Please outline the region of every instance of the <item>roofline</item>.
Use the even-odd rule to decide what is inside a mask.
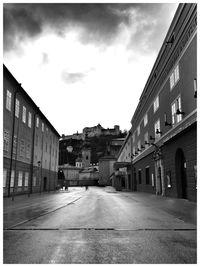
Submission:
[[[125,139],[116,157],[118,159],[120,154],[125,146],[129,138],[132,134],[131,130],[129,130],[126,137],[125,138]]]
[[[28,100],[35,108],[39,113],[39,114],[43,119],[47,121],[47,122],[54,132],[60,139],[61,136],[60,135],[54,127],[42,112],[40,109],[35,103],[25,90],[23,89],[21,85],[16,79],[13,75],[8,69],[5,65],[4,63],[3,65],[3,71],[5,71],[11,76],[14,81],[15,82],[16,82],[18,86],[18,90],[20,90],[22,94],[24,94],[28,99]]]
[[[141,101],[148,88],[149,84],[150,83],[156,69],[165,50],[165,44],[168,39],[171,35],[173,31],[174,27],[177,22],[180,15],[184,7],[187,3],[180,3],[178,6],[171,23],[166,35],[164,39],[161,47],[159,51],[158,55],[151,71],[144,88],[140,97],[139,102],[136,108],[131,120],[131,124],[132,124],[134,119],[136,116],[139,109],[141,105]],[[190,2],[189,4],[191,4]]]

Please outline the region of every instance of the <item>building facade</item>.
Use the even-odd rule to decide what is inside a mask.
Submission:
[[[187,199],[196,201],[197,154],[197,5],[188,3],[179,5],[165,39],[143,91],[138,105],[131,121],[132,147],[132,178],[134,185],[134,190],[148,192],[168,196]]]
[[[132,133],[129,131],[118,153],[116,162],[114,164],[114,172],[112,176],[112,186],[116,188],[118,190],[132,190],[133,186],[133,183],[131,178],[132,176],[132,167],[131,163],[132,159],[131,154],[132,156]]]
[[[4,64],[3,69],[3,142],[3,188],[4,196],[8,196],[12,195],[45,191],[55,190],[57,181],[58,156],[59,134],[52,125],[17,81]]]

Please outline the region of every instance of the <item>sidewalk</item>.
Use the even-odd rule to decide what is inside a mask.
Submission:
[[[186,199],[173,198],[169,197],[165,197],[158,195],[142,192],[120,192],[123,194],[127,196],[136,201],[140,201],[141,202],[147,206],[153,206],[158,209],[162,209],[163,211],[167,212],[172,215],[176,216],[180,219],[186,222],[189,222],[195,225],[197,225],[197,203],[195,202],[190,201]]]

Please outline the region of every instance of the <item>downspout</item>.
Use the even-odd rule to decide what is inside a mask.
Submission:
[[[31,193],[32,195],[32,188],[33,174],[33,170],[34,156],[35,140],[35,125],[36,117],[37,113],[34,113],[33,124],[33,131],[32,144],[32,148],[31,161],[31,165],[30,180],[30,190],[28,195],[29,197]]]
[[[13,116],[12,132],[11,148],[10,166],[9,175],[8,193],[8,198],[10,195],[10,189],[11,175],[12,169],[13,153],[13,147],[14,139],[15,123],[15,116],[16,100],[16,96],[19,91],[19,89],[17,89],[14,93],[14,101]],[[21,86],[21,84],[17,84],[20,86]],[[15,180],[14,182],[14,187],[15,185]],[[13,198],[12,200],[14,200]]]

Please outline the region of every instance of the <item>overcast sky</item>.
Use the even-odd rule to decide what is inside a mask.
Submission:
[[[80,131],[85,127],[92,127],[99,123],[105,128],[111,128],[115,125],[119,125],[122,130],[131,128],[131,119],[136,108],[141,94],[170,25],[178,5],[173,3],[167,4],[156,3],[136,4],[74,4],[39,4],[16,4],[6,3],[3,10],[4,18],[4,63],[45,115],[60,134],[70,134]]]

